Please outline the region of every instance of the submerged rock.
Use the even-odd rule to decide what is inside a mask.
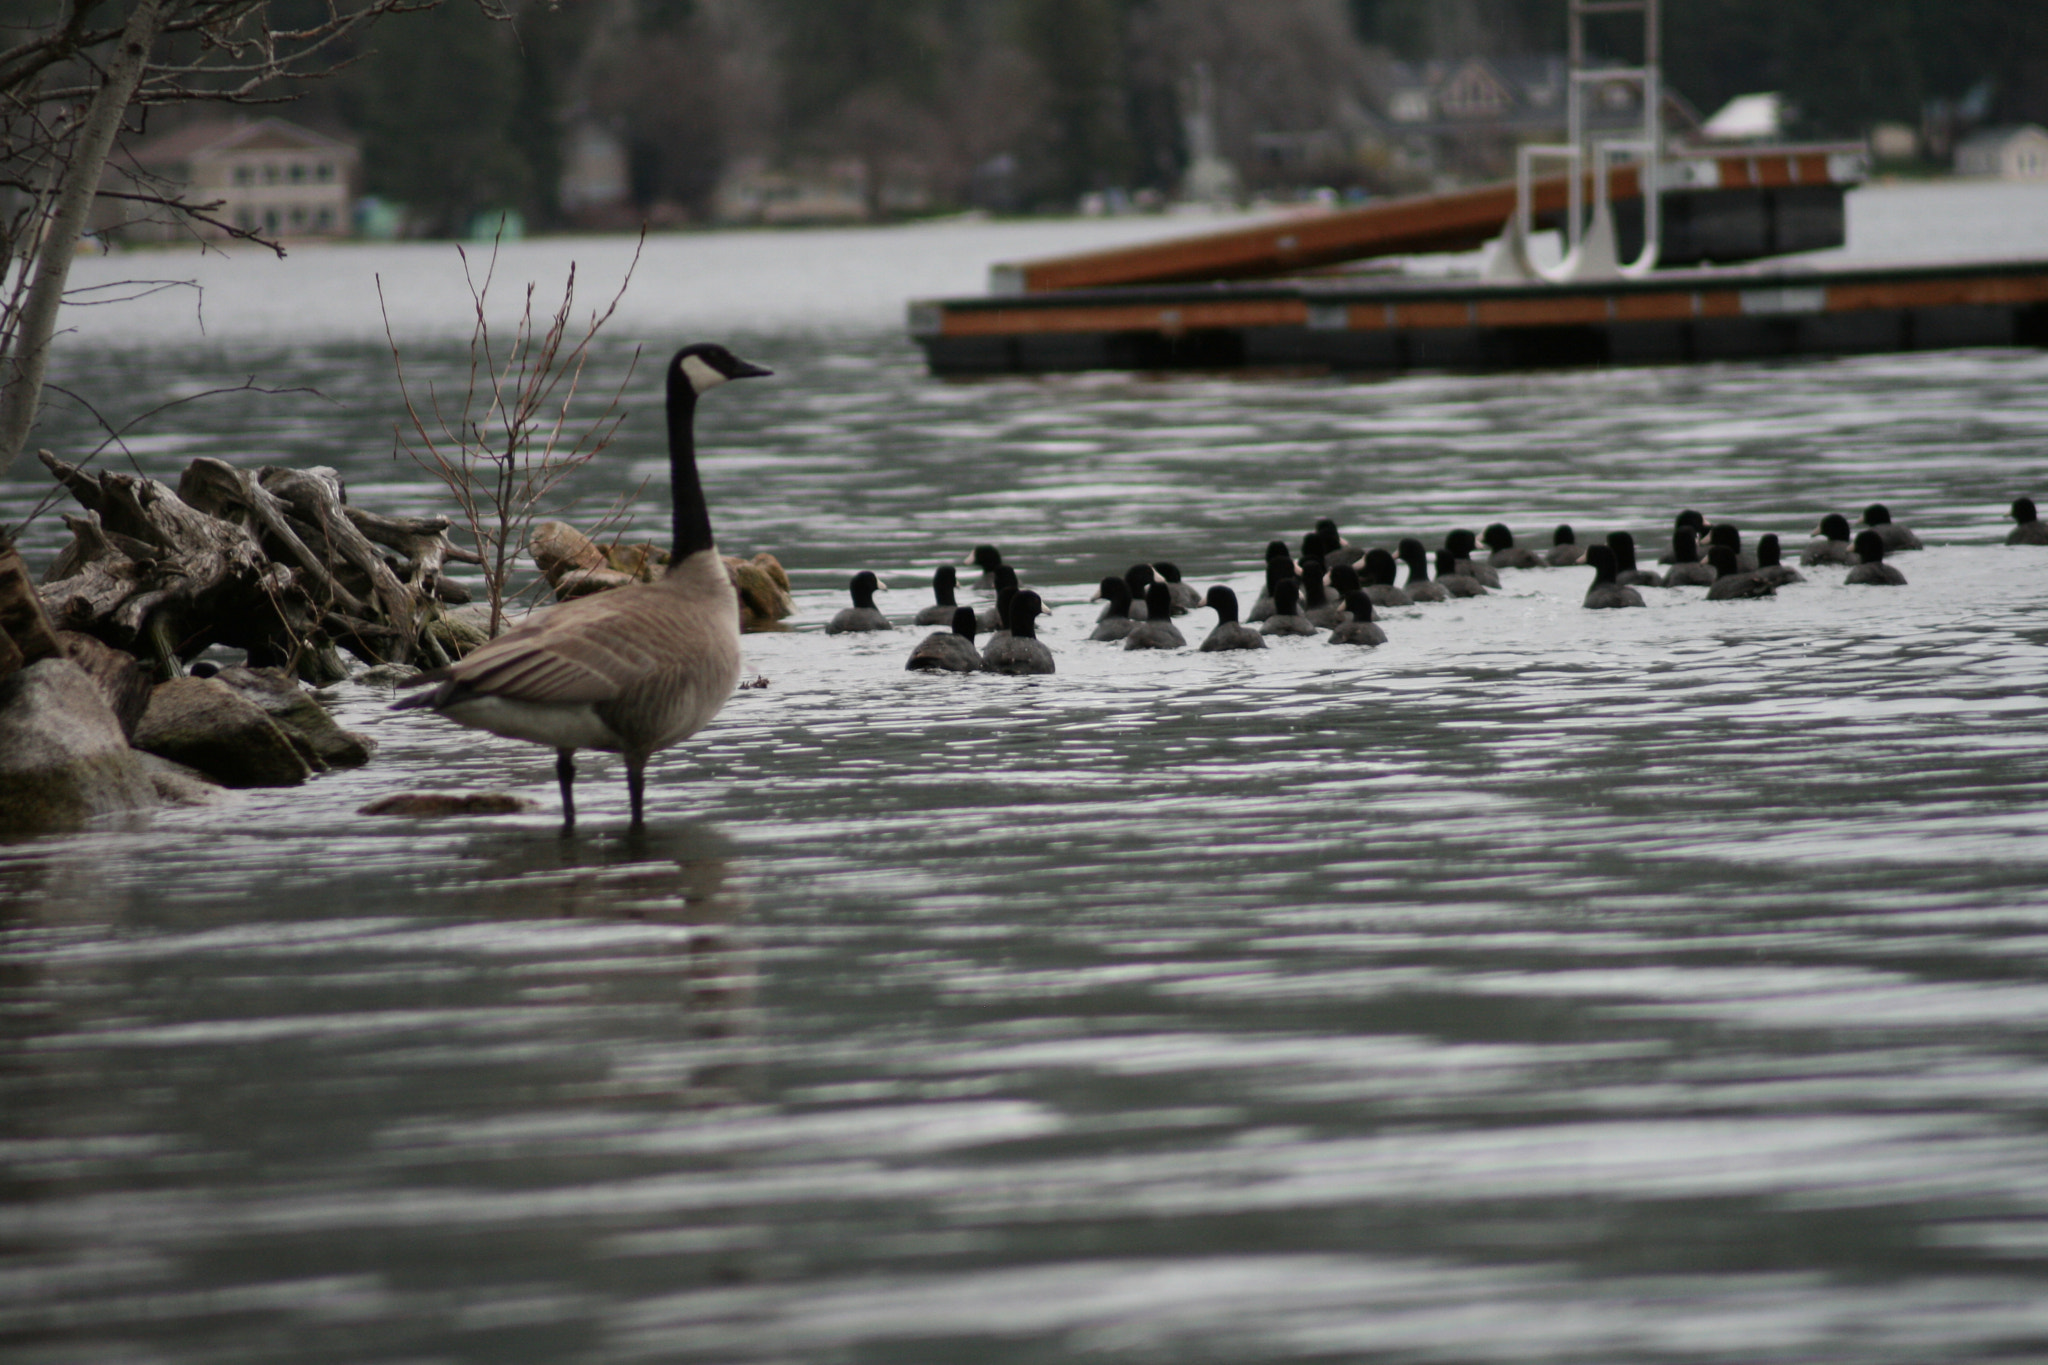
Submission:
[[[92,676],[66,658],[44,658],[0,679],[0,832],[15,834],[64,832],[79,829],[98,816],[152,809],[158,805],[158,793],[141,757],[131,748],[118,720]]]
[[[506,793],[449,793],[413,792],[396,794],[380,798],[361,808],[358,814],[427,817],[463,815],[520,813],[538,808],[538,802]]]
[[[200,806],[212,804],[226,797],[225,789],[197,770],[163,757],[138,750],[130,750],[142,764],[162,804],[181,806]]]
[[[304,782],[314,771],[291,738],[263,708],[217,678],[178,677],[157,686],[135,735],[136,747],[199,770],[209,778],[229,787],[287,786]]]
[[[358,685],[382,688],[395,688],[412,678],[417,676],[424,670],[408,664],[387,663],[370,667],[355,674],[352,680]]]

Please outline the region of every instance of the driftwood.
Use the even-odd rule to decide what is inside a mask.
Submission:
[[[0,677],[4,677],[28,665],[61,652],[61,645],[33,584],[26,565],[14,547],[0,545]]]
[[[528,548],[559,601],[638,582],[651,582],[666,566],[669,556],[657,546],[645,543],[600,545],[566,523],[548,520],[534,527]],[[725,555],[728,573],[740,598],[742,629],[748,632],[780,630],[779,622],[794,611],[788,576],[775,556],[762,552],[748,559]]]
[[[191,462],[175,491],[155,480],[113,472],[92,473],[41,452],[42,461],[86,510],[63,518],[74,538],[55,558],[38,592],[55,628],[80,631],[147,660],[160,680],[182,673],[182,664],[214,643],[244,649],[252,667],[285,666],[309,682],[326,683],[348,676],[336,646],[371,664],[447,661],[443,651],[424,637],[442,602],[467,596],[441,576],[448,560],[481,561],[447,542],[447,520],[378,517],[348,507],[341,479],[332,470],[246,469],[205,457]]]

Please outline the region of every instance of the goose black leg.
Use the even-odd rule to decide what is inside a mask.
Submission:
[[[573,796],[573,785],[575,777],[574,749],[562,748],[557,753],[556,771],[560,790],[564,823],[563,830],[566,834],[574,829],[575,815]]]
[[[645,756],[629,755],[625,757],[631,814],[629,832],[636,833],[644,832],[643,808]]]

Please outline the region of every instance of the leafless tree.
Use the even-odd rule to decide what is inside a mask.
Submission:
[[[14,43],[0,52],[0,278],[7,282],[0,296],[0,475],[22,451],[35,422],[56,322],[76,248],[97,199],[109,195],[210,225],[229,236],[277,245],[217,217],[220,203],[190,200],[178,186],[131,178],[118,189],[103,185],[103,175],[120,132],[138,130],[150,109],[201,102],[234,105],[280,104],[292,98],[292,82],[332,74],[365,28],[388,15],[431,7],[441,0],[313,0],[291,8],[261,0],[104,0],[57,0],[38,22],[13,30]],[[475,0],[499,18],[498,0]]]
[[[558,306],[537,313],[535,284],[526,283],[520,315],[509,335],[491,330],[488,304],[497,263],[496,246],[479,279],[465,251],[461,257],[475,317],[465,382],[448,391],[409,382],[398,343],[385,324],[407,419],[394,430],[397,448],[447,487],[473,540],[486,580],[490,612],[488,634],[495,637],[502,625],[512,574],[537,517],[547,513],[561,483],[610,445],[626,415],[621,405],[634,368],[630,364],[603,409],[585,419],[577,402],[586,364],[600,331],[616,312],[639,259],[638,250],[610,302],[579,323],[574,320],[576,279],[573,263]]]

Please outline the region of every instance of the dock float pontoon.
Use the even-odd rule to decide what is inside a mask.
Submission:
[[[1568,283],[1387,278],[1115,288],[913,304],[912,329],[934,373],[954,376],[1112,369],[1132,370],[1262,368],[1382,371],[1412,368],[1533,368],[1608,363],[1656,363],[1997,346],[2048,346],[2048,260],[1817,270],[1787,267],[1658,271],[1644,277]]]

